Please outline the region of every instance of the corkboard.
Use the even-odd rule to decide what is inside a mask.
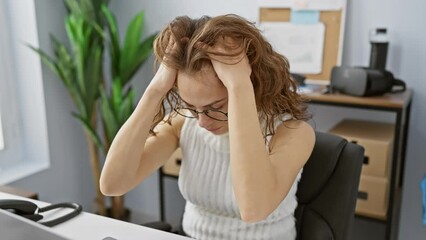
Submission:
[[[325,26],[325,34],[322,69],[322,72],[318,74],[306,74],[306,78],[314,80],[330,80],[331,70],[335,65],[340,65],[342,43],[340,39],[341,38],[342,24],[345,24],[342,20],[342,10],[338,11],[320,11],[320,22],[323,22]],[[291,9],[287,8],[259,8],[259,22],[286,22],[290,21]]]

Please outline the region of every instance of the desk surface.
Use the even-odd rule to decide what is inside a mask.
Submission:
[[[411,89],[407,89],[406,91],[398,93],[389,93],[382,96],[362,97],[358,97],[342,94],[323,94],[314,92],[312,93],[308,93],[302,94],[305,96],[313,103],[331,103],[349,105],[356,105],[368,107],[373,107],[396,108],[403,108],[407,106],[411,100],[413,92]]]
[[[70,239],[87,239],[100,240],[108,237],[112,237],[112,239],[123,239],[130,240],[135,239],[159,240],[163,239],[178,240],[184,240],[189,238],[161,231],[130,223],[93,214],[85,212],[83,212],[72,219],[51,228],[53,232]],[[0,192],[0,199],[19,199],[31,201],[35,203],[40,207],[46,206],[50,204],[43,202],[25,198],[10,194]],[[66,210],[61,210],[57,211],[53,211],[48,215],[44,215],[44,219],[47,220],[55,217],[56,216],[61,216]]]

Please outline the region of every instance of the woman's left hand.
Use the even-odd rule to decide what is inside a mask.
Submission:
[[[217,75],[224,85],[228,89],[232,87],[242,85],[251,84],[250,77],[252,70],[249,60],[246,54],[246,50],[242,44],[229,37],[220,37],[216,44],[213,47],[207,46],[207,50],[211,59],[212,64]]]

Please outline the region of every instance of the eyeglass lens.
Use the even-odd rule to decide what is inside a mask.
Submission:
[[[203,113],[207,116],[213,119],[221,121],[226,121],[228,118],[226,114],[220,111],[210,110],[206,110],[202,112],[199,112],[194,109],[186,108],[176,108],[177,113],[185,117],[194,118],[198,118],[198,115]]]

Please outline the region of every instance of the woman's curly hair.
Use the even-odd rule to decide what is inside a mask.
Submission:
[[[222,15],[215,17],[204,16],[198,19],[192,19],[187,16],[181,16],[176,18],[160,32],[154,42],[154,50],[157,65],[162,62],[167,66],[186,73],[194,73],[200,71],[204,66],[212,64],[209,56],[224,55],[223,53],[217,53],[207,52],[206,48],[200,47],[200,42],[204,45],[213,46],[220,37],[228,37],[242,44],[239,48],[245,50],[252,68],[251,80],[253,85],[256,103],[260,121],[266,123],[263,132],[264,136],[275,134],[274,122],[276,118],[289,113],[294,119],[305,120],[311,118],[307,112],[306,99],[297,93],[297,85],[289,73],[289,62],[285,57],[274,51],[270,43],[266,41],[254,24],[237,15]],[[155,117],[151,130],[152,134],[155,126],[164,119],[168,109],[173,109],[179,102],[178,89],[175,87],[168,92],[163,100],[162,106]],[[171,39],[174,45],[172,52],[168,46]],[[175,113],[173,111],[166,120],[168,123]],[[234,52],[228,56],[235,56],[242,52]],[[231,48],[235,46],[224,46]]]

